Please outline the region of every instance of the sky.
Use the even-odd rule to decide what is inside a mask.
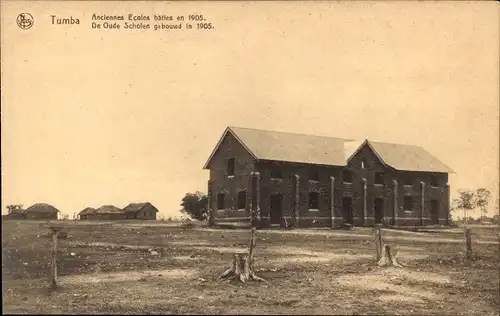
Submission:
[[[497,2],[278,2],[68,2],[43,2],[1,1],[1,80],[2,214],[9,204],[49,203],[71,216],[85,208],[111,204],[122,208],[131,202],[149,201],[160,210],[160,216],[178,216],[182,197],[188,192],[206,192],[208,173],[203,166],[227,126],[235,126],[338,137],[359,138],[422,146],[456,171],[449,179],[453,198],[459,188],[488,188],[498,199],[499,179],[499,13]],[[91,29],[91,15],[95,14],[157,14],[178,15],[201,14],[215,26],[212,30],[152,31]],[[19,12],[30,12],[36,21],[30,30],[22,30],[15,22]],[[52,25],[51,16],[79,18],[79,25]]]

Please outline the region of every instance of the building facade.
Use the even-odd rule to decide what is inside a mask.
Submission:
[[[254,219],[259,227],[340,227],[346,224],[357,226],[372,226],[377,224],[387,226],[408,226],[447,225],[449,216],[450,188],[448,184],[448,175],[452,170],[422,148],[414,146],[296,134],[232,127],[228,127],[204,167],[211,171],[208,185],[209,207],[214,223],[233,222],[248,222]]]

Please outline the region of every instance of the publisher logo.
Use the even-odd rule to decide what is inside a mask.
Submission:
[[[29,13],[23,13],[19,14],[16,21],[17,21],[17,25],[22,29],[29,29],[33,26],[34,22],[34,20],[33,16]]]

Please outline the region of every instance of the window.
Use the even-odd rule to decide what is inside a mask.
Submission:
[[[221,193],[217,194],[217,209],[220,210],[226,209],[225,208],[225,194]]]
[[[439,186],[439,180],[437,176],[435,175],[431,175],[430,184],[430,185],[435,187]]]
[[[382,172],[375,172],[375,184],[384,184],[384,173]]]
[[[312,181],[319,181],[319,173],[315,170],[311,170],[309,173],[309,180]]]
[[[405,211],[409,211],[413,210],[413,200],[411,196],[404,196],[404,209]]]
[[[361,168],[364,169],[368,168],[368,167],[367,163],[365,159],[362,159],[361,164]]]
[[[318,192],[310,192],[309,195],[309,209],[319,209],[319,196]]]
[[[413,182],[413,178],[409,175],[407,174],[405,174],[403,178],[403,182],[405,186],[410,186],[414,184]]]
[[[246,191],[240,191],[239,193],[238,191],[237,202],[237,208],[240,209],[245,209],[246,207]]]
[[[276,166],[272,166],[274,167],[271,167],[271,178],[277,179],[281,179],[282,178],[282,174],[280,169]]]
[[[352,181],[352,172],[349,170],[343,170],[342,175],[343,182],[351,183]]]
[[[230,176],[234,176],[235,168],[235,159],[233,158],[229,158],[227,164],[227,175]]]

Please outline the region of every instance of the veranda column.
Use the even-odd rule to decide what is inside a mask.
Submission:
[[[249,188],[249,200],[247,216],[251,217],[250,218],[251,225],[253,226],[255,225],[254,216],[253,218],[255,201],[256,200],[255,195],[256,193],[254,183],[254,172],[250,172],[248,180],[249,182],[248,186]]]
[[[250,208],[251,208],[251,221],[254,222],[254,221],[260,224],[260,173],[258,172],[251,172],[250,174],[251,186],[251,200],[252,200]]]
[[[364,218],[363,223],[366,227],[367,224],[367,179],[365,178],[363,178],[363,214]]]
[[[425,183],[423,182],[421,182],[421,210],[420,214],[421,220],[421,226],[424,226],[425,222],[424,218],[425,204]]]
[[[261,217],[260,210],[260,174],[259,172],[255,172],[256,182],[256,212],[257,220],[260,224]]]
[[[396,226],[397,226],[398,222],[398,182],[395,180],[393,180],[393,187],[394,185],[393,192],[393,225]]]
[[[300,225],[299,224],[300,203],[299,199],[300,195],[299,179],[300,179],[299,175],[296,174],[294,177],[295,179],[295,219],[296,227],[297,229]]]
[[[331,222],[331,228],[334,228],[335,226],[335,183],[335,179],[332,175],[330,178],[330,202]]]
[[[212,195],[212,181],[210,180],[209,179],[207,187],[208,191],[207,196],[207,209],[208,221],[208,225],[210,228],[213,224],[213,218]]]
[[[445,186],[444,193],[445,198],[444,201],[443,209],[446,210],[446,216],[445,221],[446,225],[447,225],[451,224],[449,222],[450,215],[449,217],[450,207],[450,186],[448,182]],[[440,210],[438,213],[438,219],[440,225],[440,216],[442,213]]]

